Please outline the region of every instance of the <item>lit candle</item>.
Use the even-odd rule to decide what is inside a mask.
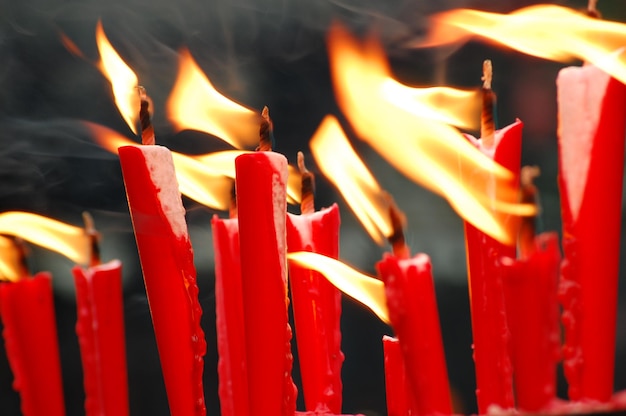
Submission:
[[[85,402],[86,416],[107,415],[128,415],[129,411],[124,326],[121,263],[118,259],[104,264],[100,264],[97,236],[90,214],[84,213],[87,233],[91,235],[93,252],[90,267],[85,269],[77,265],[72,269],[76,289],[77,315],[76,331],[80,348],[86,397]]]
[[[565,331],[564,370],[569,386],[569,399],[574,400],[593,400],[605,402],[611,398],[613,390],[618,274],[620,255],[620,242],[626,101],[626,86],[593,65],[561,69],[557,79],[559,154],[559,182],[563,228],[563,243],[564,257],[560,295],[563,308],[563,322]]]
[[[341,332],[340,328],[341,306],[341,292],[317,272],[291,262],[289,269],[289,275],[296,336],[306,409],[310,411],[341,413],[342,393],[341,368],[344,358],[341,348]],[[298,162],[302,176],[302,192],[301,215],[287,214],[287,243],[289,252],[308,251],[319,253],[337,259],[339,252],[339,210],[336,204],[316,212],[314,208],[314,176],[304,165],[304,157],[301,151],[298,155]]]
[[[260,151],[242,155],[235,159],[236,179],[236,191],[239,231],[244,318],[246,345],[246,362],[248,373],[250,414],[290,416],[294,414],[297,390],[291,378],[291,371],[293,359],[290,343],[291,329],[288,323],[288,313],[286,247],[286,203],[287,161],[283,155],[267,151]],[[260,127],[270,137],[268,128]]]

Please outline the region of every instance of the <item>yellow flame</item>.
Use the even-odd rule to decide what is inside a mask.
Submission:
[[[287,259],[311,270],[317,271],[323,275],[335,286],[340,290],[366,306],[370,309],[384,322],[388,324],[390,323],[385,291],[383,282],[373,277],[361,273],[341,262],[335,259],[320,254],[309,252],[295,252],[287,254]]]
[[[108,79],[111,84],[115,102],[123,118],[133,133],[137,134],[137,130],[136,126],[139,116],[140,104],[140,100],[137,89],[138,83],[138,78],[131,68],[126,64],[112,46],[106,36],[100,21],[99,21],[96,28],[96,39],[101,59],[98,65],[104,76]]]
[[[179,61],[179,74],[173,90],[167,104],[167,112],[170,120],[179,130],[188,129],[202,131],[217,137],[237,148],[243,148],[257,145],[259,141],[260,116],[254,111],[234,102],[218,92],[196,63],[188,50],[184,49],[180,52]]]
[[[536,5],[517,10],[509,14],[491,13],[468,9],[458,9],[436,15],[432,18],[431,31],[425,42],[419,42],[416,46],[434,46],[465,41],[473,36],[478,36],[529,55],[551,60],[562,62],[578,59],[592,63],[622,82],[626,84],[626,24],[593,18],[569,8],[553,5]]]
[[[20,276],[19,256],[20,256],[14,242],[8,238],[0,236],[0,280],[6,280],[14,282],[19,280],[22,276]]]
[[[0,234],[12,235],[34,244],[38,245],[61,254],[73,261],[80,264],[88,264],[90,260],[91,241],[90,237],[83,228],[74,226],[52,219],[31,213],[16,211],[0,213]]]
[[[228,210],[233,180],[222,172],[209,167],[205,164],[191,157],[172,151],[172,156],[180,191],[184,195],[208,207],[220,210]],[[124,146],[137,144],[122,135],[106,127],[92,123],[85,122],[99,145],[110,152],[118,155],[118,148]]]
[[[446,116],[436,117],[431,116],[450,104],[460,108],[453,95],[441,95],[437,106],[422,116],[416,114],[414,108],[405,108],[406,102],[397,100],[385,88],[390,78],[390,71],[380,44],[371,41],[366,45],[360,45],[342,28],[335,26],[331,31],[329,42],[331,68],[338,103],[359,136],[371,146],[393,166],[414,182],[446,198],[459,215],[492,237],[504,243],[512,244],[515,240],[512,222],[501,222],[498,214],[505,213],[513,215],[533,215],[536,210],[534,206],[517,204],[518,190],[512,173],[483,154],[467,141],[458,130],[446,123],[454,115],[445,111]],[[467,124],[468,120],[463,113],[457,116],[458,125]]]
[[[371,237],[379,244],[383,245],[385,237],[390,236],[393,230],[390,220],[388,202],[383,196],[382,188],[351,146],[337,119],[332,116],[326,116],[318,128],[310,142],[311,151],[321,171],[337,188]]]
[[[234,159],[238,156],[247,153],[252,153],[251,151],[239,150],[229,150],[200,155],[192,157],[204,164],[207,168],[233,179],[235,179],[235,168]],[[297,168],[293,167],[292,165],[288,165],[287,203],[292,204],[299,204],[301,199],[301,175]]]

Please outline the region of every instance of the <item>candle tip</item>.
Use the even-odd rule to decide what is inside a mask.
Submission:
[[[406,217],[403,211],[398,207],[393,198],[388,192],[382,191],[384,199],[388,202],[388,209],[392,230],[391,234],[387,238],[389,243],[392,247],[392,251],[395,256],[402,259],[408,258],[410,255],[410,251],[405,241],[404,228],[406,227],[407,221]]]
[[[484,147],[489,148],[493,146],[495,139],[495,128],[494,112],[496,97],[492,89],[493,68],[491,60],[486,59],[483,63],[483,75],[481,79],[483,82],[482,90],[483,94],[483,103],[481,115],[481,138]]]
[[[268,106],[264,106],[261,113],[262,120],[261,120],[259,132],[259,144],[255,151],[272,151],[274,143],[273,128],[273,122],[271,119]]]
[[[586,12],[587,16],[591,17],[592,18],[601,18],[601,15],[597,8],[597,6],[598,0],[589,0]]]
[[[313,213],[315,210],[314,204],[315,188],[315,179],[314,174],[307,169],[305,164],[304,155],[300,150],[297,154],[297,162],[299,170],[301,174],[301,202],[300,206],[302,214],[309,213]]]
[[[139,113],[142,145],[155,145],[155,140],[154,129],[151,120],[153,109],[152,101],[148,95],[145,87],[138,85],[137,89],[140,99],[140,109]]]
[[[492,64],[491,60],[488,59],[483,61],[483,75],[481,79],[483,82],[483,88],[485,89],[489,89],[489,91],[492,87],[492,83],[493,71]]]
[[[89,240],[90,244],[90,266],[92,267],[101,264],[100,249],[100,234],[95,227],[95,223],[90,213],[85,210],[82,214],[84,225],[85,223],[84,231]]]

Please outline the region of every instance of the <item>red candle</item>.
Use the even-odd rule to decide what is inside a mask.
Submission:
[[[517,260],[503,257],[503,281],[505,293],[507,318],[511,336],[511,357],[514,370],[515,393],[517,408],[523,411],[534,412],[546,409],[556,398],[557,366],[560,356],[560,346],[559,307],[557,299],[557,290],[561,258],[557,233],[543,233],[534,239],[535,251],[526,258]]]
[[[292,262],[289,268],[293,312],[306,409],[310,411],[327,411],[337,414],[341,413],[342,395],[341,369],[344,358],[341,348],[340,318],[341,314],[341,292],[319,273],[298,265]],[[338,206],[334,204],[330,207],[317,212],[298,215],[287,214],[287,241],[289,252],[310,251],[337,259],[339,251],[339,233],[340,219]]]
[[[49,273],[39,273],[32,278],[28,278],[12,283],[0,283],[0,313],[4,327],[2,334],[5,341],[8,360],[14,376],[13,388],[20,393],[22,413],[26,416],[48,415],[53,416],[65,416],[65,410],[57,333],[51,278]]]
[[[219,392],[221,415],[226,416],[247,416],[250,412],[248,400],[248,384],[246,366],[246,356],[243,308],[239,239],[238,219],[228,219],[224,220],[214,216],[212,220],[212,228],[215,259],[215,287],[218,360]]]
[[[246,349],[246,361],[248,372],[250,413],[277,416],[294,415],[297,390],[291,378],[291,370],[293,358],[290,347],[291,329],[288,323],[287,271],[286,258],[286,200],[287,162],[285,156],[275,153],[262,151],[236,157],[236,187],[239,229]]]
[[[203,357],[206,351],[206,342],[200,324],[202,311],[199,303],[192,249],[184,216],[185,212],[176,180],[171,154],[166,147],[154,146],[125,146],[118,149],[133,226],[141,263],[171,414],[175,416],[202,415],[206,414],[202,379]]]
[[[507,327],[500,259],[504,257],[516,258],[516,245],[505,245],[487,235],[466,221],[465,230],[471,313],[478,407],[481,414],[487,413],[489,406],[494,405],[507,409],[514,407],[509,331]],[[519,177],[520,168],[522,123],[518,120],[514,123],[494,133],[493,144],[488,145],[480,139],[468,138],[481,151]]]
[[[385,371],[385,385],[387,408],[388,416],[403,416],[415,414],[419,414],[415,404],[412,391],[408,386],[408,382],[400,344],[397,338],[385,336],[383,338],[384,365]]]
[[[613,392],[617,296],[621,219],[626,101],[626,86],[592,65],[562,69],[557,78],[559,133],[559,184],[561,196],[564,259],[560,295],[564,311],[562,318],[565,329],[564,370],[569,386],[570,400],[586,400],[609,401]]]
[[[376,266],[379,274],[384,283],[390,321],[399,341],[407,373],[418,414],[451,414],[452,410],[448,379],[433,281],[430,260],[426,254],[420,253],[411,258],[400,258],[387,252]]]
[[[84,269],[76,265],[73,270],[76,291],[77,309],[77,319],[76,329],[80,347],[86,396],[85,405],[86,415],[128,415],[128,387],[126,361],[122,287],[121,262],[116,259],[108,263]]]

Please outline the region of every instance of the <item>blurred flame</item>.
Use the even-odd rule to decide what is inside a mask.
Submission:
[[[0,280],[17,281],[22,277],[20,274],[20,253],[12,239],[0,236]]]
[[[179,130],[188,129],[202,131],[217,137],[237,148],[241,148],[258,145],[259,140],[260,116],[255,112],[232,101],[218,92],[196,63],[188,50],[184,49],[179,53],[179,74],[167,104],[167,112],[170,120]]]
[[[180,191],[184,195],[208,207],[220,210],[228,210],[230,202],[230,194],[232,187],[232,179],[225,175],[225,172],[214,169],[191,157],[171,151],[172,156]],[[116,155],[120,146],[137,145],[122,135],[106,127],[92,123],[85,122],[100,146]]]
[[[578,59],[592,63],[622,82],[626,84],[626,24],[593,18],[569,8],[553,5],[534,5],[513,12],[507,15],[467,9],[458,9],[437,14],[432,18],[430,34],[424,42],[420,42],[416,46],[434,46],[465,41],[474,35],[479,36],[529,55],[551,60],[563,62]]]
[[[351,146],[337,119],[332,116],[326,116],[318,128],[310,142],[311,151],[321,171],[337,188],[371,237],[379,244],[383,244],[386,237],[390,236],[393,232],[389,212],[389,205],[379,184]]]
[[[138,85],[138,79],[136,75],[132,70],[122,59],[112,46],[107,38],[103,29],[101,21],[99,21],[96,28],[96,39],[101,59],[98,65],[103,74],[111,83],[115,102],[123,118],[134,134],[138,134],[136,126],[139,116],[140,104],[140,100],[137,89]]]
[[[336,26],[331,29],[329,41],[329,51],[335,90],[340,107],[359,136],[370,145],[393,166],[413,181],[446,198],[459,215],[487,234],[504,243],[511,244],[515,241],[513,223],[499,221],[500,213],[515,215],[533,215],[536,211],[535,206],[515,203],[518,199],[518,189],[512,173],[483,154],[467,141],[458,130],[447,124],[469,125],[470,117],[480,118],[472,111],[453,114],[445,109],[451,104],[459,111],[466,107],[457,102],[453,94],[441,94],[435,107],[423,112],[404,105],[412,105],[413,101],[399,100],[388,92],[387,86],[390,82],[390,71],[379,43],[371,41],[365,45],[360,45],[342,27]],[[471,108],[471,100],[466,105]]]
[[[83,228],[69,225],[59,221],[31,213],[16,211],[0,213],[0,234],[11,235],[40,246],[59,253],[63,255],[76,263],[85,265],[89,263],[91,254],[91,237],[87,234]]]
[[[375,278],[361,273],[355,270],[343,263],[335,259],[320,254],[309,252],[295,252],[286,254],[288,259],[302,266],[320,273],[341,291],[362,303],[370,309],[384,322],[388,324],[390,323],[386,300],[386,296],[383,282]]]

